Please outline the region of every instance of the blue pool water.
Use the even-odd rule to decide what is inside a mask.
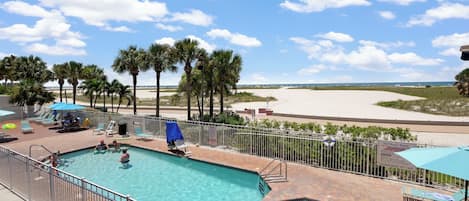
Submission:
[[[129,147],[130,161],[130,165],[126,168],[118,162],[121,153],[114,153],[110,152],[95,154],[93,149],[89,149],[75,152],[63,155],[61,159],[65,161],[64,165],[59,166],[60,169],[80,177],[83,177],[90,181],[118,192],[129,195],[138,201],[169,200],[177,201],[186,200],[216,201],[223,200],[261,200],[263,197],[259,190],[259,176],[254,173],[212,164],[169,155],[134,147]],[[266,190],[269,191],[268,186]]]

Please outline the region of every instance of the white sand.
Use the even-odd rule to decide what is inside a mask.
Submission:
[[[374,104],[381,101],[406,100],[417,100],[422,98],[395,93],[382,91],[338,90],[321,90],[291,89],[282,88],[280,89],[263,89],[241,90],[239,91],[248,91],[260,96],[273,96],[278,100],[267,104],[269,108],[278,113],[321,116],[339,117],[360,118],[399,120],[441,121],[462,121],[469,122],[469,117],[454,117],[428,114],[382,107]],[[268,107],[266,102],[252,102],[250,103],[241,103],[233,104],[233,109],[238,110],[243,110],[246,108],[251,108],[255,109]]]

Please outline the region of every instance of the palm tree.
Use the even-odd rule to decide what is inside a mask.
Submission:
[[[2,63],[4,67],[5,70],[4,75],[3,77],[5,82],[4,81],[5,86],[7,85],[7,81],[10,80],[12,82],[18,80],[17,72],[17,65],[19,61],[18,61],[16,56],[12,55],[11,55],[3,58]]]
[[[242,60],[240,54],[233,54],[233,50],[218,50],[213,53],[215,57],[216,73],[217,88],[220,95],[220,113],[223,113],[224,105],[224,96],[225,92],[229,92],[229,88],[235,88],[236,84],[239,80],[239,75],[241,70]]]
[[[83,70],[83,64],[78,62],[73,61],[69,61],[68,63],[67,61],[68,77],[68,83],[70,83],[72,85],[73,89],[73,104],[77,103],[76,102],[76,95],[77,91],[76,90],[79,83],[79,80],[84,78],[85,76]]]
[[[65,78],[66,80],[68,76],[67,74],[68,70],[67,67],[69,66],[65,63],[63,64],[54,64],[53,69],[52,69],[55,75],[55,77],[58,81],[59,87],[59,92],[60,102],[62,102],[62,96],[63,86],[65,82]]]
[[[202,109],[201,104],[199,99],[202,93],[201,93],[204,88],[203,89],[202,71],[195,68],[192,72],[191,80],[190,80],[192,88],[191,93],[193,94],[186,94],[185,88],[187,84],[186,74],[182,74],[181,79],[178,85],[178,92],[183,92],[185,96],[192,96],[196,97],[199,114],[202,114]],[[202,119],[202,116],[200,116],[200,119]]]
[[[178,62],[183,64],[184,65],[184,69],[186,76],[186,83],[187,105],[187,119],[190,120],[191,118],[191,81],[190,83],[191,77],[192,65],[200,56],[203,52],[198,46],[198,42],[195,40],[191,40],[193,39],[186,38],[175,43],[174,55]]]
[[[136,93],[137,77],[140,71],[144,71],[148,70],[149,66],[147,62],[145,49],[139,49],[135,46],[131,46],[125,50],[120,50],[118,55],[114,61],[112,66],[114,71],[121,73],[128,72],[132,76],[133,82],[133,110],[135,116],[137,114],[136,105]]]
[[[153,44],[149,47],[148,52],[148,62],[149,64],[153,69],[156,73],[156,91],[157,89],[156,98],[156,117],[159,117],[160,103],[160,77],[162,72],[170,71],[171,72],[175,72],[177,71],[177,67],[175,65],[176,61],[174,57],[171,56],[172,49],[169,45]]]
[[[118,92],[119,86],[122,85],[117,79],[114,79],[110,84],[108,92],[108,95],[111,96],[111,108],[113,113],[114,111],[114,106],[113,108],[114,102],[114,94]]]
[[[132,98],[132,93],[130,89],[129,90],[130,86],[129,85],[125,85],[119,84],[119,86],[117,88],[117,92],[116,92],[118,95],[119,96],[118,105],[116,112],[119,112],[120,105],[121,105],[124,99],[126,99],[128,102],[127,106],[129,106],[130,105],[132,100],[134,100],[133,96]]]
[[[80,87],[79,88],[84,90],[84,93],[82,93],[86,96],[88,96],[89,100],[90,108],[94,108],[93,107],[94,94],[97,89],[99,85],[98,80],[94,79],[88,79],[81,83]]]
[[[16,70],[15,74],[17,80],[22,80],[29,79],[39,83],[45,83],[54,79],[53,72],[47,69],[47,65],[46,64],[41,58],[36,56],[31,55],[29,56],[23,56],[16,58]]]
[[[455,76],[456,81],[454,85],[456,86],[459,93],[461,95],[465,97],[469,97],[469,68],[466,68]]]

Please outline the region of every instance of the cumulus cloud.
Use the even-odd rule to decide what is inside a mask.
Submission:
[[[111,28],[110,22],[131,22],[154,21],[162,18],[169,13],[165,3],[163,3],[152,1],[126,0],[93,1],[90,7],[90,2],[79,0],[40,0],[41,5],[59,10],[66,16],[76,17],[82,19],[86,24],[101,27],[106,30],[115,31],[128,31],[128,29],[120,28]]]
[[[407,52],[409,53],[393,53],[388,56],[391,62],[411,65],[424,66],[432,66],[441,64],[444,61],[440,59],[424,58],[412,52]]]
[[[339,42],[350,42],[354,41],[353,37],[350,36],[350,35],[343,33],[333,32],[329,32],[325,34],[319,34],[315,36],[318,37],[334,41]]]
[[[186,37],[186,38],[190,38],[190,39],[198,41],[199,45],[199,47],[203,48],[208,52],[212,52],[216,47],[216,45],[212,44],[211,44],[207,42],[201,38],[197,37],[193,35],[189,35],[187,36]]]
[[[395,19],[396,17],[394,13],[390,11],[380,11],[379,14],[382,18],[389,20]]]
[[[264,73],[253,73],[252,75],[251,73],[250,79],[250,83],[253,84],[262,84],[267,82],[269,80],[263,75],[262,74]]]
[[[31,16],[40,18],[31,26],[24,24],[15,24],[5,27],[0,27],[0,39],[16,42],[24,46],[26,51],[31,52],[53,55],[83,55],[87,52],[83,49],[87,44],[81,39],[83,38],[80,33],[71,31],[71,26],[60,12],[56,10],[49,11],[39,6],[33,5],[24,2],[10,1],[2,4],[2,8],[9,12],[27,16]],[[51,39],[55,41],[55,45],[48,45],[44,42]]]
[[[286,0],[280,4],[281,7],[292,11],[303,13],[320,12],[326,9],[331,8],[338,8],[352,6],[368,6],[372,4],[367,0],[304,0],[292,1]]]
[[[25,50],[25,51],[33,53],[39,53],[58,56],[69,55],[75,56],[79,56],[86,55],[86,51],[83,49],[77,48],[70,46],[64,46],[57,43],[57,44],[53,45],[49,45],[41,43],[34,43],[32,44],[27,46]]]
[[[402,47],[415,47],[415,42],[411,41],[405,42],[401,41],[389,42],[380,42],[364,40],[360,40],[359,43],[363,45],[369,45],[374,46],[385,49],[390,49]]]
[[[311,40],[300,37],[293,37],[289,39],[297,44],[308,56],[308,58],[313,60],[318,61],[327,66],[347,65],[354,68],[370,71],[376,71],[387,72],[392,71],[395,67],[395,65],[405,64],[411,66],[428,66],[437,65],[444,61],[440,59],[428,58],[422,57],[412,52],[402,53],[389,53],[386,48],[393,46],[414,45],[412,42],[408,44],[401,42],[382,43],[373,41],[359,41],[358,46],[350,51],[346,51],[341,45],[335,44],[331,41]],[[316,66],[308,71],[305,68],[301,73],[312,73],[324,70],[323,66]]]
[[[317,64],[309,67],[300,69],[297,73],[300,75],[310,75],[320,73],[321,71],[328,70],[334,70],[337,68],[333,66],[327,66],[323,64]]]
[[[165,30],[171,32],[175,32],[183,30],[183,28],[179,26],[175,26],[163,24],[162,23],[158,23],[157,22],[156,27],[162,30]]]
[[[469,32],[465,32],[467,33],[456,33],[448,35],[445,35],[439,36],[432,40],[432,47],[447,48],[439,52],[441,55],[448,56],[458,56],[461,54],[459,50],[460,46],[464,45],[469,44]]]
[[[176,41],[174,38],[168,37],[163,37],[163,38],[155,40],[154,42],[160,44],[166,44],[172,46],[173,46]]]
[[[229,41],[230,43],[241,46],[250,47],[258,47],[262,45],[262,43],[257,39],[253,37],[251,37],[238,33],[232,33],[228,30],[226,29],[213,29],[206,33],[209,37],[214,38],[222,38]]]
[[[214,17],[207,14],[201,11],[196,9],[193,9],[189,11],[191,12],[179,12],[173,13],[171,18],[166,21],[178,21],[194,25],[201,26],[208,26],[212,24],[213,24]]]
[[[448,19],[469,19],[469,5],[465,5],[458,3],[443,3],[437,7],[428,10],[423,14],[412,18],[405,24],[409,27],[420,25],[421,26],[432,26],[435,22]]]
[[[377,0],[381,2],[386,2],[395,4],[402,5],[406,6],[411,4],[415,2],[424,2],[427,0]]]

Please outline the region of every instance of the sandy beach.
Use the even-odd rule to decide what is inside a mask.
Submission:
[[[375,104],[381,101],[406,100],[417,100],[423,98],[390,92],[380,91],[350,90],[322,90],[292,89],[283,88],[279,89],[262,89],[240,90],[250,92],[260,96],[271,96],[276,97],[277,101],[267,103],[263,102],[237,103],[232,105],[234,110],[255,109],[268,107],[276,113],[337,117],[377,119],[396,120],[442,121],[460,121],[469,122],[469,117],[456,117],[437,115],[401,110],[382,107]]]

